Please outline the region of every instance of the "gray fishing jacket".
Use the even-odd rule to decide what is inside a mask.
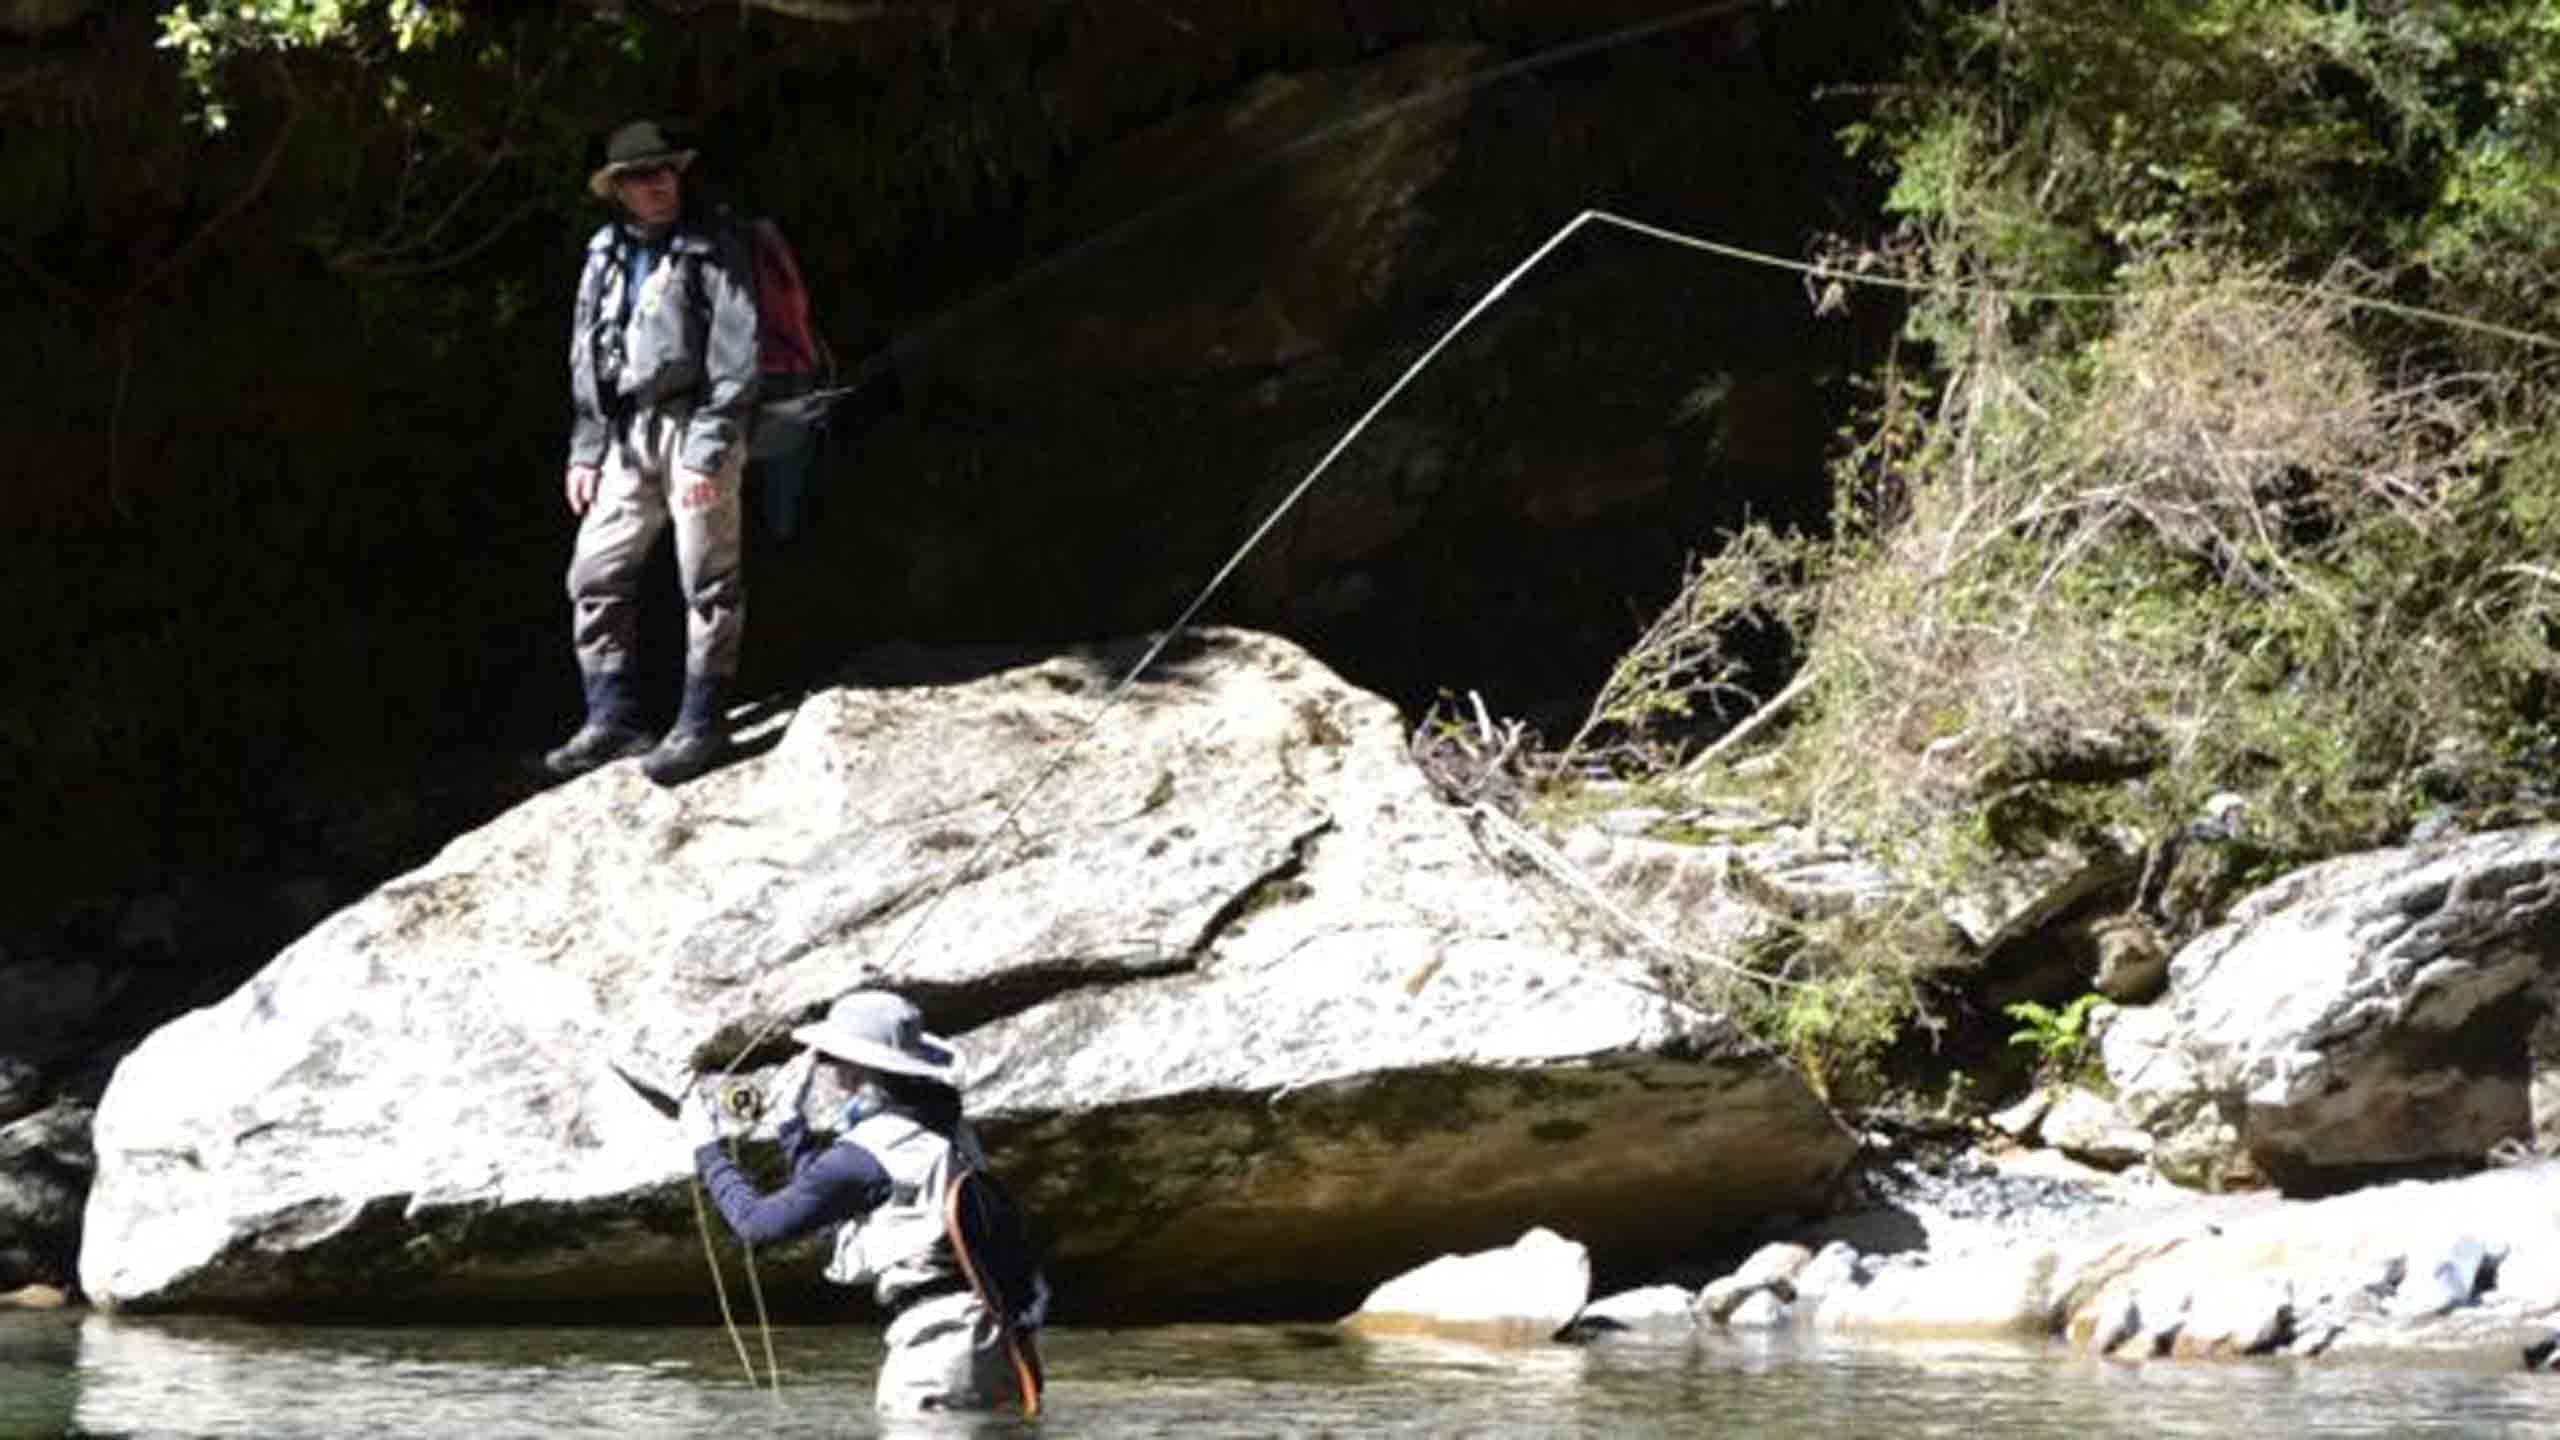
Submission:
[[[952,1180],[961,1169],[984,1167],[984,1156],[973,1130],[963,1121],[949,1139],[897,1112],[886,1112],[862,1118],[844,1138],[873,1156],[890,1179],[890,1194],[881,1204],[839,1226],[826,1279],[845,1286],[873,1285],[876,1301],[894,1311],[909,1293],[960,1279],[961,1269],[946,1234],[944,1203]]]
[[[573,419],[569,464],[602,465],[614,421],[645,408],[661,408],[686,418],[676,463],[686,471],[717,475],[735,451],[747,443],[757,391],[758,317],[752,286],[752,258],[742,229],[723,218],[706,227],[680,220],[667,238],[663,257],[643,280],[627,325],[622,324],[626,236],[619,221],[603,225],[589,241],[578,289],[570,345]]]

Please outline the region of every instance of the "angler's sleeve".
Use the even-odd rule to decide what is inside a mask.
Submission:
[[[865,1214],[888,1198],[892,1187],[888,1176],[868,1150],[846,1143],[799,1149],[790,1181],[772,1194],[762,1193],[736,1166],[722,1145],[714,1142],[695,1151],[696,1172],[732,1230],[749,1245],[767,1245],[818,1231]]]
[[[605,459],[609,432],[596,375],[592,336],[602,284],[597,251],[591,246],[581,270],[574,308],[569,350],[571,382],[572,420],[568,464],[601,466]]]
[[[699,277],[710,309],[704,355],[703,400],[692,415],[678,456],[684,470],[705,475],[718,474],[748,442],[758,388],[759,319],[752,286],[753,257],[740,227],[727,227],[715,245],[714,262],[703,266]]]

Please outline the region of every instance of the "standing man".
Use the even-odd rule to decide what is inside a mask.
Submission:
[[[585,723],[543,759],[549,773],[565,778],[644,751],[643,771],[662,786],[683,783],[717,764],[726,750],[724,701],[737,669],[744,611],[740,487],[756,393],[759,333],[750,255],[738,226],[686,214],[682,175],[697,152],[671,146],[653,121],[636,120],[614,131],[589,188],[618,212],[589,242],[577,294],[570,350],[573,422],[565,480],[566,504],[582,518],[567,579],[575,648],[585,695]],[[639,580],[653,543],[671,520],[686,614],[686,666],[681,704],[673,727],[652,748],[634,692]]]

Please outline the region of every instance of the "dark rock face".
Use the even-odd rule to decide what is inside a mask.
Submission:
[[[0,6],[0,36],[30,38],[65,29],[77,23],[95,8],[94,0],[6,0]]]
[[[1690,7],[1539,0],[1351,24],[1340,6],[1259,7],[1189,31],[1142,11],[991,7],[936,51],[928,26],[794,27],[758,15],[725,39],[688,29],[703,74],[755,73],[757,86],[679,98],[706,150],[702,179],[790,228],[844,358],[894,357],[904,403],[841,428],[801,540],[754,555],[750,690],[803,685],[860,642],[1086,638],[1165,624],[1306,470],[1462,310],[1578,211],[1597,204],[1788,257],[1863,209],[1817,86],[1883,66],[1888,36],[1852,50],[1814,2],[1741,29],[1704,20],[1590,51],[1581,42]],[[377,880],[499,807],[437,800],[458,775],[503,792],[499,757],[555,741],[573,700],[559,590],[567,521],[554,502],[570,260],[592,214],[557,205],[557,164],[501,171],[486,198],[538,212],[431,282],[383,281],[313,263],[310,235],[385,198],[321,178],[365,174],[361,125],[308,116],[269,185],[162,282],[128,358],[85,295],[119,295],[251,186],[277,118],[250,90],[231,136],[200,137],[145,16],[104,15],[48,41],[28,86],[0,94],[26,210],[11,242],[61,284],[31,319],[21,385],[68,393],[21,445],[48,483],[2,496],[8,565],[55,619],[0,700],[0,746],[47,737],[16,818],[49,843],[0,884],[0,930],[58,919],[62,894],[146,894],[247,863],[246,892],[334,869],[352,839]],[[1207,616],[1287,633],[1408,708],[1463,684],[1506,712],[1564,724],[1699,548],[1744,514],[1818,521],[1826,508],[1818,462],[1863,325],[1813,321],[1798,277],[1596,231],[1555,254],[1433,365],[1255,553]],[[54,477],[99,474],[112,435],[118,475],[83,490]],[[61,116],[115,115],[94,137]]]
[[[75,1271],[82,1213],[95,1164],[88,1135],[94,1112],[90,1103],[67,1093],[0,1126],[0,1291],[33,1284],[67,1287]]]

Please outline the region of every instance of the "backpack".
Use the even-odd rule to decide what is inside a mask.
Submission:
[[[775,221],[762,216],[735,221],[751,258],[747,280],[758,314],[758,403],[748,431],[748,477],[769,534],[787,541],[799,527],[810,479],[816,468],[830,410],[849,392],[835,385],[835,357],[815,327],[808,289],[796,255]]]
[[[1000,1341],[1014,1370],[1024,1416],[1038,1416],[1045,1375],[1036,1337],[1045,1323],[1050,1294],[1012,1196],[990,1171],[965,1165],[952,1177],[944,1199],[944,1229],[967,1282],[996,1323]]]
[[[795,254],[773,219],[760,217],[744,222],[752,257],[751,288],[755,296],[759,318],[758,368],[770,385],[775,377],[783,377],[776,394],[820,388],[819,379],[832,379],[835,367],[832,353],[814,327],[807,288]]]
[[[863,364],[850,381],[840,381],[834,354],[814,325],[810,295],[794,250],[770,217],[740,219],[722,212],[737,227],[750,255],[749,286],[755,299],[759,325],[759,399],[748,433],[749,482],[760,492],[758,507],[771,536],[786,541],[798,530],[811,478],[818,466],[821,440],[836,409],[850,397],[862,397],[858,410],[885,410],[898,404],[898,380],[885,354]]]

